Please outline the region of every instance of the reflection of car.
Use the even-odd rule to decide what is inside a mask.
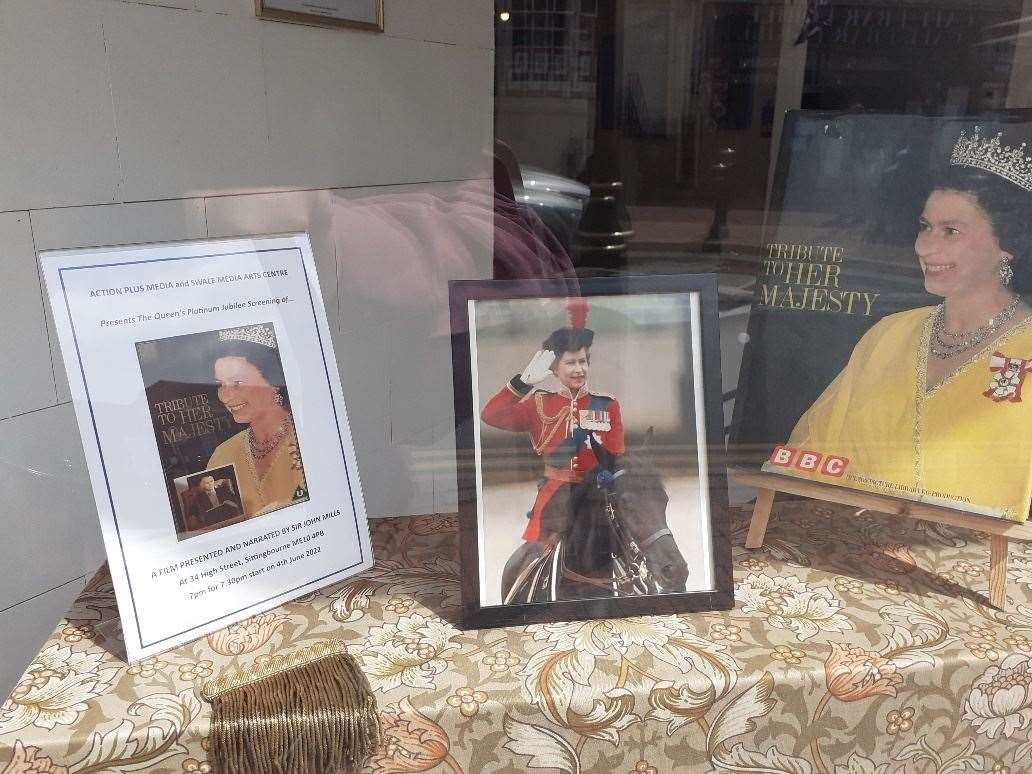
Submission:
[[[586,202],[590,193],[589,187],[575,180],[534,167],[520,165],[520,172],[523,183],[523,192],[517,194],[518,201],[532,208],[569,253],[572,249],[573,240]]]

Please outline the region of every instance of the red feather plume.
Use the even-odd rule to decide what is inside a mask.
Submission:
[[[582,297],[567,298],[567,314],[571,328],[584,328],[588,317],[589,311],[587,300]]]

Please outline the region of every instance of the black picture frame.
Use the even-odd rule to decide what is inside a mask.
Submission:
[[[471,336],[470,319],[475,329],[477,304],[535,299],[560,301],[571,296],[569,280],[458,280],[449,282],[456,438],[457,487],[460,522],[460,556],[462,564],[462,625],[466,628],[485,628],[573,620],[730,609],[734,606],[734,597],[727,497],[727,478],[723,425],[716,275],[710,274],[656,276],[625,276],[580,280],[580,293],[591,306],[593,298],[642,296],[649,294],[695,296],[699,329],[693,341],[701,357],[689,359],[693,373],[678,380],[680,398],[694,409],[692,432],[699,436],[697,417],[704,418],[705,455],[696,447],[698,463],[695,474],[705,465],[704,474],[697,479],[701,503],[708,503],[708,512],[693,517],[708,530],[711,585],[703,590],[542,602],[483,604],[481,590],[480,507],[478,500],[478,476],[482,480],[483,471],[478,469],[479,407],[474,405],[478,363],[471,358],[471,339],[478,358],[476,329]],[[526,457],[534,457],[527,437],[514,435],[514,445],[522,442]],[[481,398],[500,387],[492,384],[477,392]],[[549,333],[546,322],[542,322],[540,341]],[[692,323],[682,321],[669,324],[680,329]],[[528,341],[529,355],[538,347],[534,341]],[[513,364],[515,374],[524,364]]]

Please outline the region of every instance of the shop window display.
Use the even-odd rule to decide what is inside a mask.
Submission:
[[[1022,243],[1031,193],[994,169],[951,163],[962,135],[979,156],[1000,132],[1001,147],[1021,148],[1032,100],[1030,9],[1019,0],[671,0],[498,0],[469,13],[494,13],[494,198],[462,200],[466,221],[445,221],[440,200],[399,188],[379,191],[362,204],[346,186],[335,194],[334,228],[369,238],[367,262],[341,251],[330,305],[375,318],[375,333],[330,322],[328,334],[362,394],[382,391],[390,425],[377,412],[351,412],[356,436],[421,447],[410,480],[375,475],[394,465],[386,451],[367,465],[375,487],[393,493],[418,485],[428,507],[370,526],[374,564],[363,572],[129,665],[110,574],[94,576],[0,707],[0,767],[5,773],[133,768],[175,772],[212,770],[210,689],[228,674],[278,675],[285,695],[298,686],[291,658],[347,654],[369,685],[356,696],[377,720],[349,733],[357,755],[328,755],[334,766],[378,771],[734,771],[815,772],[1022,771],[1029,768],[1032,580],[1023,539],[1029,500],[1027,303]],[[778,494],[758,541],[749,538],[755,491],[732,479],[712,534],[730,544],[726,579],[734,597],[703,611],[595,605],[594,586],[575,614],[497,620],[478,630],[462,617],[473,566],[462,561],[466,526],[441,494],[442,469],[480,473],[458,481],[459,500],[477,485],[501,518],[483,548],[485,607],[501,608],[517,584],[503,575],[513,554],[534,552],[543,523],[561,481],[521,409],[580,394],[576,364],[561,361],[584,350],[592,387],[612,398],[566,409],[570,457],[620,473],[619,458],[651,439],[650,463],[669,500],[663,516],[683,565],[639,595],[641,603],[713,587],[696,557],[685,491],[702,444],[686,434],[694,408],[672,347],[679,319],[661,303],[639,305],[603,292],[589,321],[599,340],[548,358],[550,332],[564,328],[564,305],[598,288],[681,274],[714,275],[721,369],[705,375],[724,412],[707,412],[719,448],[739,470],[792,468],[781,480],[848,490],[855,502]],[[169,507],[161,527],[183,551],[286,516],[325,496],[324,451],[302,406],[308,378],[281,351],[278,370],[216,346],[240,325],[214,324],[174,336],[141,338],[130,363],[150,406],[193,398],[193,377],[205,380],[203,431],[188,439],[143,413],[137,429],[162,469],[153,493]],[[325,56],[344,35],[369,35],[348,50],[390,49],[390,73],[348,61],[347,78],[377,80],[375,100],[328,121],[382,115],[390,145],[411,132],[439,138],[442,147],[410,153],[404,182],[452,180],[450,132],[421,122],[433,99],[463,91],[455,73],[487,62],[490,43],[465,47],[461,25],[430,17],[435,9],[478,4],[355,3],[384,34],[261,21],[262,49]],[[447,343],[470,333],[442,323],[447,279],[522,280],[526,295],[473,298],[481,349],[464,360],[482,376],[482,392],[461,407],[484,436],[452,456]],[[960,278],[963,291],[993,288],[975,314],[954,316],[949,275],[977,252],[983,271]],[[225,366],[249,364],[268,424],[244,415]],[[996,526],[987,530],[907,517],[913,508],[946,508]],[[982,250],[941,257],[960,221],[979,230]],[[249,464],[282,452],[279,484],[260,492]],[[1009,184],[1003,207],[960,178],[973,171]],[[161,371],[200,341],[205,353],[180,380]],[[257,771],[246,737],[236,738],[236,766]],[[248,321],[279,338],[285,329],[270,315]],[[206,201],[198,220],[216,225],[220,203]],[[287,56],[261,76],[276,81],[294,64]],[[420,121],[393,109],[406,100],[420,103]],[[447,110],[450,131],[465,120],[459,100]],[[397,237],[388,251],[371,235],[379,228]],[[311,14],[313,3],[266,2]],[[627,364],[625,379],[608,359],[615,350]],[[199,4],[176,19],[209,19]],[[493,262],[469,258],[493,242]],[[420,398],[447,392],[431,412]],[[426,329],[403,330],[405,313]],[[380,335],[392,354],[376,359]],[[384,183],[366,169],[361,185]],[[415,75],[437,67],[430,85]]]

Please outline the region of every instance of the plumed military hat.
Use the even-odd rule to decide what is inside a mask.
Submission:
[[[552,331],[542,344],[542,349],[551,351],[560,356],[565,352],[575,352],[583,348],[590,348],[593,342],[594,331],[585,327],[589,309],[586,298],[581,297],[567,299],[566,303],[569,326]]]

